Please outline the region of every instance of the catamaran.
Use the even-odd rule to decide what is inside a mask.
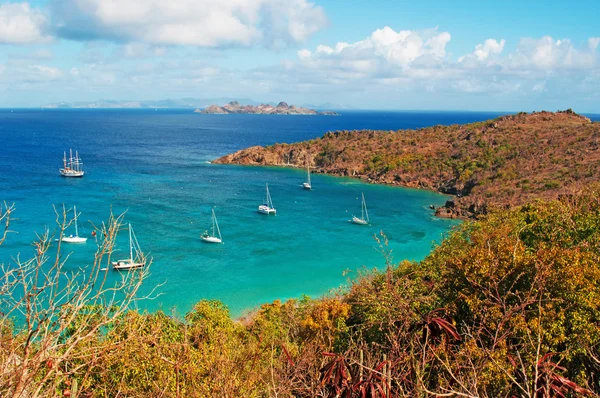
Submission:
[[[205,242],[210,243],[222,243],[222,238],[218,224],[214,209],[212,209],[212,234],[209,234],[207,230],[201,235],[201,239]],[[218,236],[218,238],[216,234],[214,233],[217,232]]]
[[[266,185],[266,198],[264,203],[258,207],[258,212],[265,215],[276,214],[276,210],[273,206],[273,203],[270,194],[268,186],[268,182]]]
[[[68,243],[84,243],[88,240],[87,239],[86,237],[80,237],[78,234],[78,216],[75,205],[74,207],[74,217],[75,231],[75,235],[63,236],[60,240],[61,242]]]
[[[367,225],[369,222],[369,217],[367,209],[366,202],[364,197],[364,193],[362,193],[361,213],[361,217],[360,218],[353,215],[352,218],[351,222],[355,224],[363,225]]]
[[[310,175],[310,165],[307,165],[307,181],[303,183],[302,187],[304,188],[302,189],[310,190],[312,189]]]
[[[64,151],[63,164],[63,168],[59,169],[60,174],[64,177],[82,177],[84,174],[83,167],[83,163],[81,159],[78,155],[77,150],[75,153],[75,157],[73,157],[72,149],[70,149],[70,155],[68,160]]]
[[[127,259],[119,260],[115,262],[112,262],[113,270],[126,270],[144,267],[146,264],[146,258],[142,252],[134,232],[133,231],[131,224],[128,224],[129,232],[129,239],[130,257]],[[135,257],[133,256],[135,251]]]

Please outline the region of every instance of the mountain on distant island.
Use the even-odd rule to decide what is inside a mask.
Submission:
[[[275,106],[268,104],[261,104],[257,106],[249,105],[242,105],[237,101],[233,101],[223,106],[215,105],[211,105],[204,109],[196,109],[194,112],[202,114],[260,114],[283,115],[321,115],[336,116],[340,114],[332,111],[315,111],[317,110],[302,107],[298,107],[282,102]]]

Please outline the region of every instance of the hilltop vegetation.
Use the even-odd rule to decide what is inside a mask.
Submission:
[[[415,130],[383,131],[339,131],[326,133],[322,138],[294,144],[278,144],[267,147],[252,147],[218,159],[214,163],[227,163],[305,167],[309,163],[316,172],[361,178],[365,181],[429,189],[457,196],[438,212],[440,216],[475,217],[486,213],[493,207],[504,208],[527,203],[535,198],[554,199],[560,194],[573,192],[597,180],[600,170],[600,123],[593,123],[587,118],[568,110],[563,112],[522,113],[500,117],[494,120],[463,125],[436,126]]]
[[[41,236],[36,257],[3,278],[0,287],[1,318],[0,331],[0,395],[23,397],[37,396],[130,397],[165,396],[200,397],[414,397],[443,396],[482,397],[532,397],[598,396],[600,389],[600,189],[597,185],[575,195],[564,195],[550,202],[536,201],[515,209],[495,211],[479,220],[463,223],[423,261],[394,263],[381,235],[380,245],[389,265],[386,271],[366,271],[345,290],[317,300],[305,299],[267,304],[238,322],[230,318],[227,308],[217,301],[201,301],[181,320],[162,313],[144,314],[85,295],[102,277],[72,288],[66,305],[54,301],[55,307],[37,305],[57,288],[52,283],[61,272],[59,251],[54,262],[47,254],[49,236]],[[121,219],[114,217],[98,235],[103,238],[92,272],[110,259],[112,241]],[[123,282],[128,304],[144,276],[140,276]],[[30,322],[11,322],[16,309]],[[8,231],[11,210],[0,215]],[[18,292],[16,302],[9,292]]]

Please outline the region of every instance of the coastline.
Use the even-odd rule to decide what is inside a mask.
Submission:
[[[600,152],[596,138],[600,133],[600,124],[569,110],[564,111],[523,113],[501,116],[491,120],[460,125],[438,125],[424,128],[392,131],[376,130],[344,130],[327,132],[320,138],[289,144],[276,144],[268,146],[252,146],[214,160],[211,163],[305,168],[308,164],[315,173],[356,178],[366,183],[422,189],[452,196],[443,206],[436,208],[436,216],[445,218],[476,219],[496,208],[509,208],[539,199],[550,200],[579,191],[586,185],[596,181],[595,176],[600,170]]]

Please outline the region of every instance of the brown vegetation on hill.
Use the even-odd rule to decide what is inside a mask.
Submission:
[[[214,163],[303,167],[309,163],[317,172],[359,178],[371,182],[429,189],[457,196],[436,212],[439,216],[456,217],[472,217],[487,213],[491,207],[510,207],[526,203],[535,198],[552,199],[563,193],[570,193],[598,179],[600,168],[600,123],[594,123],[570,110],[559,112],[536,112],[503,116],[494,120],[463,125],[436,126],[414,130],[384,131],[365,130],[328,132],[322,138],[294,144],[277,144],[267,147],[252,147],[218,159]]]

